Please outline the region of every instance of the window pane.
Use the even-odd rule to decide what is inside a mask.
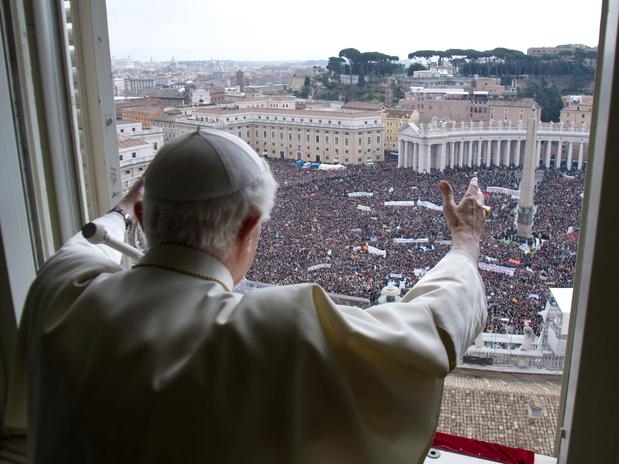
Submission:
[[[277,146],[278,159],[272,160],[272,169],[291,198],[311,197],[314,187],[289,160],[314,160],[328,152],[339,153],[339,137],[326,137],[329,124],[346,125],[343,145],[358,155],[341,159],[352,168],[322,180],[330,193],[322,199],[327,210],[350,191],[370,190],[376,195],[366,204],[376,212],[370,219],[359,217],[354,203],[337,202],[337,213],[312,228],[314,252],[308,255],[297,239],[307,234],[306,220],[295,229],[289,215],[298,214],[298,205],[282,202],[265,228],[255,264],[247,277],[272,284],[317,281],[328,291],[374,301],[390,279],[407,290],[448,250],[448,233],[430,206],[414,212],[386,210],[379,205],[396,194],[403,200],[421,200],[430,205],[441,204],[435,187],[438,178],[447,178],[462,192],[469,176],[478,175],[492,211],[482,249],[480,268],[488,291],[489,315],[487,328],[457,370],[447,378],[439,430],[533,450],[552,456],[570,308],[561,290],[573,286],[588,150],[600,5],[599,1],[578,28],[587,32],[581,40],[565,38],[567,18],[583,14],[581,5],[556,1],[545,5],[556,19],[538,27],[545,33],[535,40],[521,29],[534,30],[529,16],[508,23],[499,18],[500,34],[483,33],[487,37],[502,37],[502,43],[479,42],[478,51],[506,46],[511,52],[505,55],[499,50],[483,59],[459,56],[405,59],[414,50],[402,49],[401,89],[392,114],[376,121],[386,129],[376,132],[376,151],[370,136],[365,139],[370,147],[363,156],[363,133],[345,118],[310,117],[301,110],[284,110],[274,104],[256,103],[252,111],[243,110],[243,98],[222,104],[226,111],[244,113],[246,141],[261,153],[267,145],[276,147],[274,132],[297,130],[297,143],[301,142],[300,130],[307,130],[306,146]],[[269,102],[268,94],[288,85],[300,100],[305,76],[317,71],[313,64],[300,74],[297,65],[286,65],[292,54],[281,34],[276,47],[266,47],[272,55],[263,59],[282,61],[277,67],[260,62],[260,51],[246,45],[243,51],[222,47],[219,60],[211,60],[168,36],[162,45],[146,33],[157,20],[154,9],[108,1],[111,44],[115,76],[125,78],[153,68],[166,75],[153,85],[163,88],[191,80],[188,92],[217,91],[217,78],[222,83],[236,75],[241,62],[247,93]],[[526,125],[533,100],[541,111],[539,134],[546,138],[537,148],[531,236],[518,235],[517,214],[521,204],[518,194],[522,186]],[[383,155],[402,147],[391,133],[410,123],[426,131],[449,131],[443,144],[432,144],[425,155],[418,145],[392,159]],[[374,262],[370,256],[358,256],[353,265],[344,250],[366,241],[386,249],[388,259]],[[326,239],[333,240],[328,258],[343,271],[333,275],[306,272],[326,250],[320,248]],[[337,56],[339,50],[314,47],[304,58],[324,54],[312,91],[329,85],[326,69],[329,56]],[[368,91],[355,93],[345,79],[333,86],[336,101],[364,102]],[[501,136],[473,140],[457,134],[477,128],[501,128]],[[433,33],[426,49],[471,48],[456,37],[443,46]],[[294,259],[282,261],[272,240],[277,236],[277,243],[288,243]],[[475,22],[475,13],[466,7],[457,20]],[[386,52],[401,47],[394,42],[371,47]],[[341,231],[362,228],[363,234],[357,238]],[[258,138],[257,120],[270,123]],[[165,19],[170,28],[178,27],[173,14]],[[406,72],[413,65],[421,71],[416,77]],[[410,157],[410,169],[402,169],[404,156]],[[424,5],[426,17],[432,14],[431,5]],[[363,166],[369,160],[380,161],[380,165]],[[325,109],[317,102],[313,112]],[[368,89],[375,78],[368,74]],[[295,89],[296,76],[304,75]],[[562,42],[578,45],[555,47]],[[187,104],[187,114],[197,111]],[[173,76],[181,68],[182,79]],[[310,131],[316,135],[312,146]]]

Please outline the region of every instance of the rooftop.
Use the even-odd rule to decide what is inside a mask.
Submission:
[[[438,431],[446,433],[533,451],[537,454],[549,456],[553,454],[561,388],[561,376],[552,375],[482,371],[459,368],[446,377]],[[531,409],[541,407],[539,418],[531,414]]]

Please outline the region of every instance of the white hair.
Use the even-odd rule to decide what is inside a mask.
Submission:
[[[275,195],[278,185],[267,165],[263,175],[243,189],[230,195],[214,199],[182,202],[163,200],[149,196],[149,192],[145,190],[143,199],[144,207],[143,227],[148,247],[160,244],[178,244],[201,250],[220,258],[235,238],[245,218],[252,212],[259,212],[262,221],[268,220],[274,204]]]

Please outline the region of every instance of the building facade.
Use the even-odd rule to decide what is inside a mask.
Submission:
[[[464,89],[452,88],[434,88],[414,87],[409,90],[399,104],[399,108],[418,111],[419,121],[429,122],[435,119],[442,121],[471,122],[482,122],[487,123],[492,120],[514,121],[526,121],[529,115],[533,100],[528,98],[503,100],[489,98],[489,90],[474,90],[468,91]]]
[[[395,109],[387,109],[381,113],[384,126],[383,138],[384,142],[383,148],[386,153],[391,152],[397,152],[399,148],[399,132],[401,128],[410,122],[415,123],[418,121],[419,115],[415,110]]]
[[[469,167],[517,167],[523,165],[526,137],[526,125],[521,120],[517,123],[499,121],[487,123],[422,123],[418,125],[410,123],[400,131],[398,167],[412,168],[421,173],[433,171],[442,171],[448,168]],[[589,137],[589,127],[558,123],[540,123],[536,137],[536,166],[548,168],[563,167],[569,170],[583,168],[587,160]]]
[[[523,98],[516,100],[488,100],[487,105],[488,110],[487,113],[489,117],[483,122],[490,122],[490,121],[507,123],[510,121],[513,123],[518,124],[519,122],[526,123],[531,116],[531,108],[535,103],[532,98]],[[535,105],[538,109],[535,113],[539,122],[541,119],[541,107]]]
[[[565,124],[586,125],[588,128],[591,124],[593,109],[593,97],[591,96],[577,95],[579,96],[566,96],[562,97],[563,101],[563,107],[560,113],[560,122]]]
[[[193,109],[191,114],[178,117],[165,117],[154,119],[152,124],[165,130],[167,139],[195,130],[196,126],[217,128],[226,131],[243,139],[261,155],[286,159],[325,163],[336,163],[356,165],[384,161],[383,133],[384,127],[380,112],[335,110],[306,110],[271,108],[241,108],[203,107]]]
[[[124,81],[124,96],[142,96],[146,93],[155,88],[155,79],[149,78],[125,78]]]
[[[139,106],[130,106],[121,109],[121,119],[125,120],[129,120],[141,123],[143,127],[147,129],[153,126],[152,120],[164,113],[164,105],[141,105]]]
[[[565,45],[560,45],[553,47],[532,47],[527,49],[527,55],[535,56],[554,55],[559,54],[562,52],[569,52],[574,53],[578,50],[587,51],[593,51],[597,50],[597,47],[591,47],[581,44],[567,44]]]
[[[136,121],[118,120],[116,126],[122,187],[123,194],[127,192],[134,183],[144,172],[149,163],[152,161],[157,151],[164,143],[164,134],[163,130],[159,128],[149,129],[142,129],[142,123]]]
[[[122,191],[124,195],[135,182],[144,172],[149,163],[154,157],[155,153],[151,144],[139,139],[133,139],[122,136],[119,136],[118,143],[118,149],[121,172]]]

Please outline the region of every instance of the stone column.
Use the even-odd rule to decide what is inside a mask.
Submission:
[[[535,170],[537,166],[536,145],[537,131],[538,123],[536,115],[536,108],[533,104],[531,117],[527,122],[527,136],[525,144],[525,151],[521,182],[520,183],[520,195],[517,222],[517,236],[524,238],[530,238],[533,224],[534,206],[533,200],[535,180]]]
[[[494,154],[494,164],[497,166],[501,166],[502,143],[502,142],[499,138],[495,141],[496,147],[496,151]]]
[[[419,146],[419,159],[418,170],[417,172],[421,173],[425,172],[429,172],[427,165],[428,157],[428,153],[430,146],[426,143],[421,143]]]
[[[511,140],[507,139],[509,140],[505,140],[504,145],[503,143],[504,147],[503,166],[508,167],[509,167],[511,158],[511,151],[512,147]]]
[[[422,165],[423,161],[422,160],[422,148],[423,146],[420,142],[416,147],[416,172],[420,172],[419,173],[423,171]]]
[[[428,144],[426,147],[424,164],[425,162],[425,170],[428,174],[431,170],[432,162],[432,144]]]
[[[453,169],[456,165],[455,149],[456,143],[455,141],[451,141],[449,144],[449,168]]]
[[[446,142],[443,142],[439,144],[438,149],[439,150],[438,157],[438,163],[439,171],[442,171],[441,172],[445,170],[447,153],[446,154],[447,148]]]
[[[474,160],[473,164],[480,166],[481,164],[480,142],[481,141],[474,141],[473,140],[472,145],[474,156]]]
[[[570,170],[572,169],[572,161],[573,153],[572,155],[573,147],[573,142],[569,142],[568,148],[567,159],[567,169]]]
[[[488,140],[490,141],[486,141],[485,145],[486,147],[486,162],[487,166],[492,166],[494,163],[494,154],[492,148],[493,147],[492,140]]]
[[[550,166],[550,157],[552,141],[548,140],[546,146],[545,158],[544,165],[547,168],[551,167]]]
[[[405,167],[409,168],[413,167],[413,159],[414,143],[410,141],[407,141],[405,145],[405,159],[404,163]]]
[[[521,140],[517,140],[516,142],[515,159],[515,165],[516,167],[520,166],[521,162]]]
[[[584,142],[581,142],[580,145],[579,149],[578,166],[578,170],[580,170],[582,169],[584,153]]]

